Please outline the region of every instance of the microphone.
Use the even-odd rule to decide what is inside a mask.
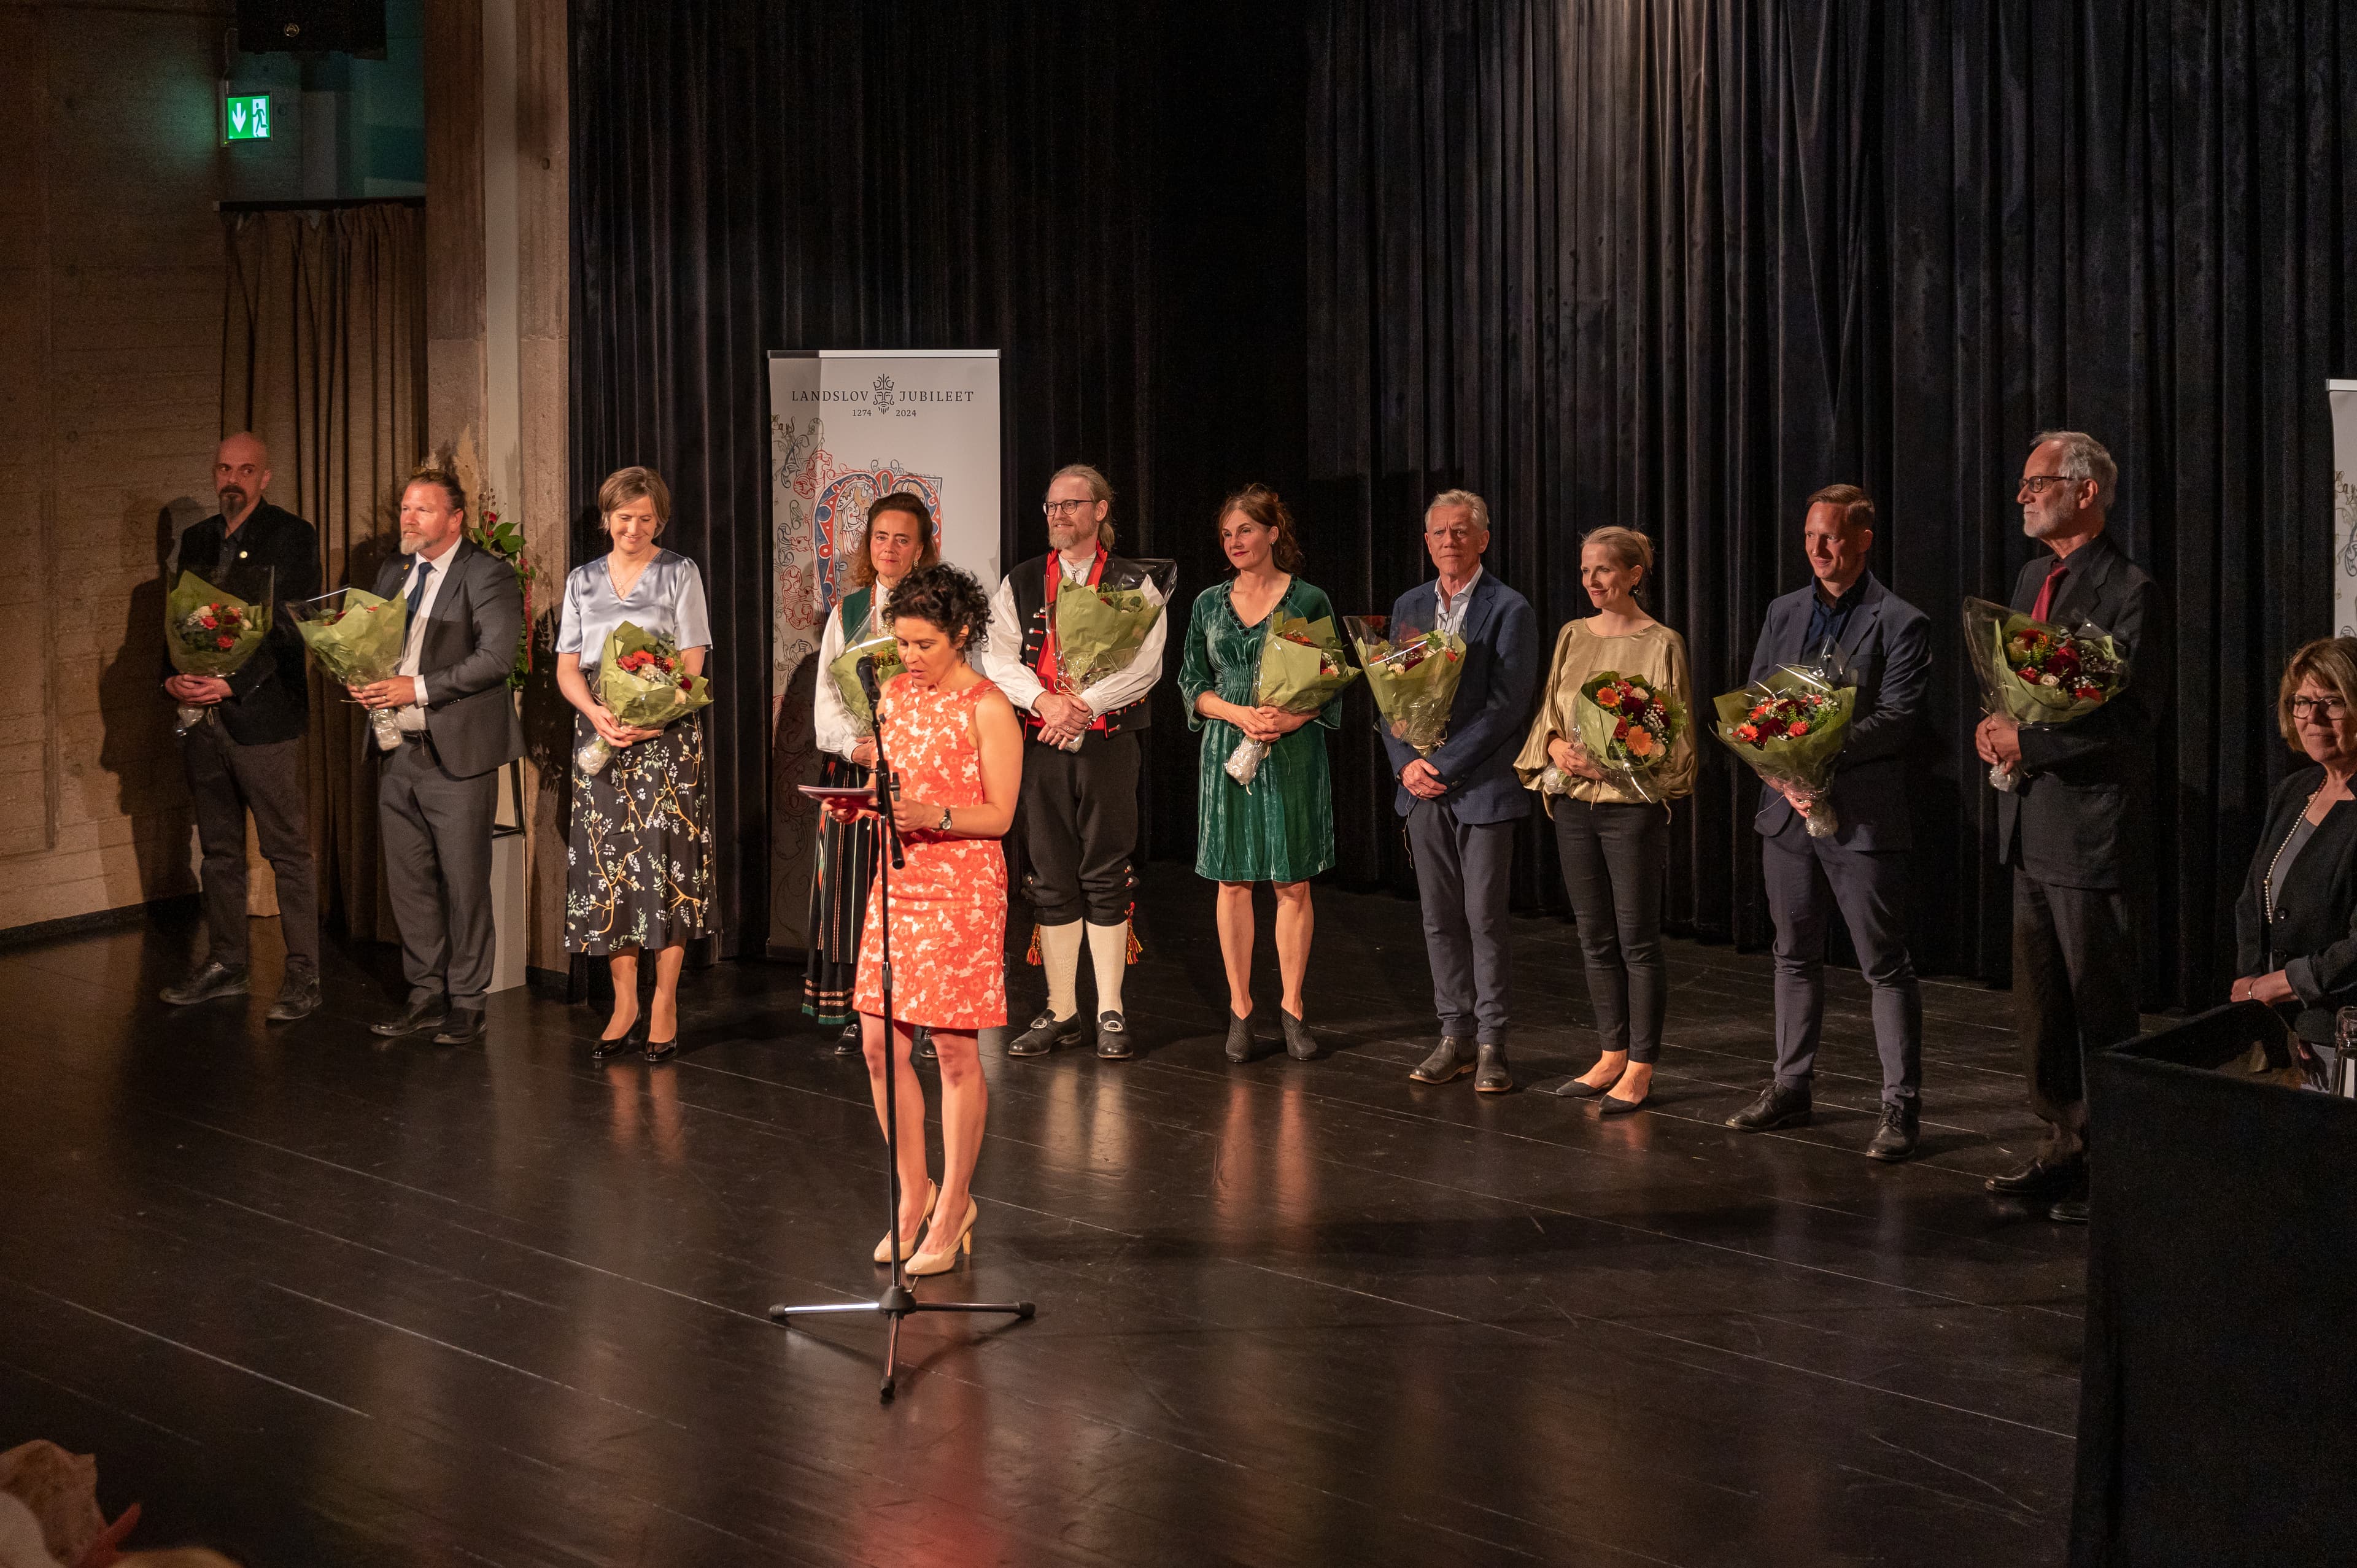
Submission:
[[[879,684],[874,655],[864,655],[857,660],[856,668],[857,681],[870,708],[871,715],[875,714],[880,702]]]

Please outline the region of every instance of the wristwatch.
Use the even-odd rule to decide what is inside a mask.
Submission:
[[[949,832],[952,828],[952,808],[944,805],[942,811],[941,820],[937,831],[943,833]]]

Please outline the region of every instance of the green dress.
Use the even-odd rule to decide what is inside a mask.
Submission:
[[[1224,882],[1297,882],[1329,869],[1335,863],[1335,834],[1325,730],[1340,726],[1340,700],[1330,703],[1312,722],[1280,738],[1263,760],[1250,792],[1227,774],[1223,766],[1243,737],[1238,727],[1197,713],[1195,703],[1207,691],[1238,705],[1249,704],[1269,621],[1243,627],[1231,605],[1229,582],[1207,587],[1194,601],[1178,677],[1189,726],[1203,732],[1199,769],[1199,875]],[[1333,615],[1327,595],[1296,576],[1270,615],[1314,619]]]

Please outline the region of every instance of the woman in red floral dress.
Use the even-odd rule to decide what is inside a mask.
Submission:
[[[944,1273],[970,1245],[977,1209],[968,1190],[986,1118],[987,1092],[979,1069],[976,1031],[1006,1023],[1004,964],[1006,878],[1000,840],[1011,823],[1020,782],[1022,738],[1014,711],[994,684],[969,662],[988,623],[988,599],[974,576],[953,566],[936,564],[909,573],[891,599],[893,627],[905,671],[884,687],[878,714],[887,754],[899,786],[894,817],[904,844],[905,868],[888,869],[894,994],[888,1037],[899,1123],[900,1241],[911,1275]],[[879,886],[872,889],[859,953],[855,995],[879,1124],[884,1118],[888,1030],[881,993]],[[920,1025],[932,1032],[942,1085],[943,1167],[938,1190],[929,1181],[924,1092],[910,1063],[911,1030]],[[877,1246],[876,1261],[889,1262],[890,1236]],[[910,1248],[920,1224],[926,1225],[922,1244]]]

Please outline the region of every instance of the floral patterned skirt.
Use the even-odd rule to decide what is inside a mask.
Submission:
[[[713,901],[716,885],[701,714],[690,714],[652,739],[618,749],[600,773],[586,776],[574,768],[568,851],[565,950],[596,954],[663,948],[698,940],[716,931]],[[574,750],[577,752],[596,733],[586,718],[576,714]]]

